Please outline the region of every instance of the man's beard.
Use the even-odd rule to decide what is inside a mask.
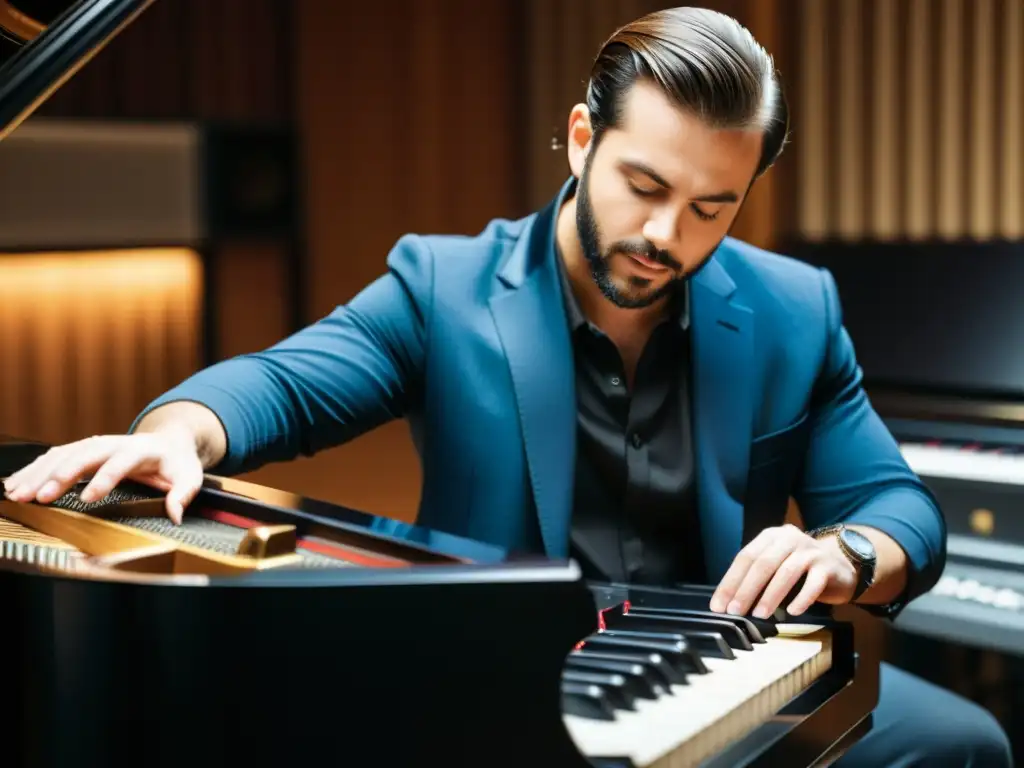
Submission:
[[[589,197],[589,162],[587,162],[581,174],[576,195],[576,221],[579,240],[593,279],[605,297],[618,307],[632,309],[649,307],[665,297],[674,294],[692,275],[685,272],[684,267],[667,252],[659,250],[647,241],[634,242],[624,241],[615,243],[602,252],[598,227]],[[673,276],[666,284],[654,289],[649,288],[651,280],[635,275],[628,277],[628,287],[624,289],[615,285],[611,272],[611,259],[616,254],[635,254],[667,267],[672,271]]]

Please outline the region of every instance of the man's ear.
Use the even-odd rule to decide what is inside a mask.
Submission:
[[[572,173],[577,179],[581,177],[592,142],[593,133],[591,125],[589,111],[585,104],[580,103],[574,106],[570,113],[569,118],[567,136],[567,152],[569,165]]]

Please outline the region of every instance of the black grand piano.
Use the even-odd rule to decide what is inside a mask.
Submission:
[[[576,563],[516,559],[490,545],[232,479],[210,475],[179,526],[169,524],[158,492],[126,482],[100,502],[84,503],[75,488],[50,505],[0,501],[0,658],[6,660],[0,730],[5,767],[338,765],[421,766],[437,760],[449,766],[811,766],[833,759],[867,730],[877,697],[878,669],[857,656],[852,628],[826,611],[812,612],[795,625],[783,612],[768,621],[708,614],[710,586],[659,588],[585,582]],[[0,1],[4,59],[0,73],[0,137],[7,135],[54,89],[149,4],[148,0],[82,0],[70,3]],[[0,477],[5,477],[48,449],[35,441],[0,439]]]

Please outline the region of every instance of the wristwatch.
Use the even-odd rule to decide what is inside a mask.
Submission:
[[[832,535],[836,536],[841,551],[857,570],[858,578],[852,601],[856,601],[873,583],[876,563],[876,554],[874,546],[869,539],[857,531],[849,528],[842,524],[834,524],[807,532],[812,538],[819,539]]]

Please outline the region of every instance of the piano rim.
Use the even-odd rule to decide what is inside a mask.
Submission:
[[[8,33],[17,37],[20,42],[25,43],[31,41],[46,29],[47,25],[13,6],[9,0],[0,0],[0,28]]]
[[[346,567],[332,568],[294,568],[284,567],[244,572],[233,575],[172,574],[123,571],[103,566],[102,559],[86,556],[73,571],[12,560],[0,559],[0,574],[7,572],[48,579],[58,582],[111,583],[140,586],[283,589],[376,586],[437,586],[447,584],[479,584],[539,582],[582,582],[582,569],[574,559],[534,562],[415,564],[402,568]]]

